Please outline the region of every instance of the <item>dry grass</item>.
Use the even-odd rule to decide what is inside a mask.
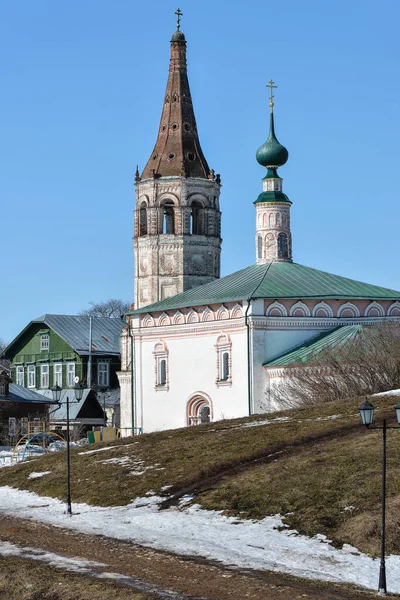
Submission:
[[[0,597],[10,600],[91,600],[95,598],[111,600],[150,600],[153,596],[141,593],[137,593],[133,590],[116,584],[94,579],[48,566],[43,565],[31,560],[10,557],[6,558],[0,557]]]
[[[347,542],[371,553],[377,553],[379,540],[381,451],[380,432],[367,431],[361,427],[358,413],[359,400],[332,403],[274,414],[214,423],[197,427],[144,435],[138,438],[127,438],[113,443],[111,449],[92,454],[85,454],[89,450],[104,448],[106,443],[72,450],[72,501],[104,506],[123,505],[151,490],[159,494],[180,496],[189,490],[195,493],[203,506],[250,518],[262,518],[266,515],[278,513],[285,515],[287,524],[309,535],[324,533],[339,544]],[[65,499],[65,453],[57,453],[0,471],[0,484],[29,490],[42,494]],[[395,509],[400,502],[400,441],[399,432],[389,432],[388,443],[388,550],[400,553],[400,540],[396,539],[397,521]],[[399,399],[385,396],[374,401],[380,408],[376,415],[377,423],[382,416],[394,417],[393,405]],[[30,471],[52,471],[49,475],[36,479],[27,479]],[[243,426],[267,419],[272,423],[249,427]],[[103,462],[123,458],[125,462]],[[274,420],[287,416],[287,421]],[[333,414],[341,418],[330,419]]]

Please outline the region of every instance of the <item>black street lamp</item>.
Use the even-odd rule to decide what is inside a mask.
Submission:
[[[400,429],[398,426],[387,426],[385,418],[382,426],[374,426],[373,429],[382,429],[383,438],[382,439],[382,513],[381,536],[381,556],[378,593],[384,595],[387,593],[385,555],[386,519],[386,447],[387,429]],[[368,429],[372,424],[375,407],[367,400],[359,408],[362,422]],[[396,413],[397,421],[400,425],[400,403],[397,403],[394,408]]]
[[[69,407],[70,403],[79,403],[83,397],[84,387],[81,383],[77,382],[75,386],[72,389],[74,390],[75,400],[70,402],[69,397],[67,393],[65,402],[61,402],[61,394],[62,388],[57,385],[52,388],[53,398],[59,405],[66,404],[67,410],[67,433],[66,437],[67,445],[67,495],[66,499],[67,509],[67,514],[71,516],[72,514],[71,500],[70,485],[70,430]]]

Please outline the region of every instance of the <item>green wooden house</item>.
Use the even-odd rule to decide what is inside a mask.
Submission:
[[[45,315],[30,322],[7,347],[2,356],[11,362],[11,380],[18,385],[42,393],[56,385],[64,389],[73,387],[77,377],[85,387],[94,390],[106,390],[119,387],[116,372],[120,370],[120,335],[124,323],[118,318],[59,315]]]

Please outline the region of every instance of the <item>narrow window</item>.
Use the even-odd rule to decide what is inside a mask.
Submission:
[[[40,388],[44,389],[49,387],[49,365],[41,365],[40,369],[41,373]]]
[[[35,378],[35,365],[31,365],[28,365],[28,388],[35,388],[36,383]]]
[[[9,436],[13,437],[17,435],[16,418],[14,417],[9,417],[8,422],[8,432]]]
[[[263,250],[262,246],[263,244],[262,237],[260,236],[258,236],[257,241],[257,250],[258,258],[261,259],[262,257]]]
[[[21,433],[21,435],[24,435],[28,433],[28,418],[26,417],[22,417],[20,421]]]
[[[54,376],[53,378],[54,382],[54,386],[58,385],[56,386],[62,387],[62,364],[58,363],[54,365]]]
[[[24,386],[24,366],[17,366],[16,369],[16,375],[17,385],[22,386]]]
[[[159,362],[158,382],[158,385],[163,386],[167,385],[166,384],[166,359],[160,359]]]
[[[229,377],[229,353],[227,352],[223,352],[222,354],[221,367],[221,380],[223,381],[227,381]]]
[[[281,258],[287,258],[288,256],[287,239],[285,234],[281,233],[278,237],[278,257]]]
[[[6,383],[2,381],[0,381],[0,397],[2,397],[6,396]]]
[[[147,235],[148,232],[147,227],[147,206],[145,202],[142,202],[139,213],[140,233],[141,237],[143,235]]]
[[[203,229],[202,216],[202,205],[197,202],[193,202],[191,207],[190,228],[190,233],[194,235],[201,235],[204,233]]]
[[[75,363],[68,363],[67,368],[67,386],[72,388],[75,384]]]
[[[41,351],[47,351],[49,348],[49,335],[47,334],[42,334],[41,337]]]
[[[109,387],[109,363],[107,362],[99,362],[97,366],[97,382],[99,386],[104,387]]]
[[[174,234],[174,209],[172,203],[166,203],[163,208],[163,223],[162,234]]]

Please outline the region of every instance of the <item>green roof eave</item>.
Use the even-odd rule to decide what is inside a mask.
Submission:
[[[291,203],[287,195],[280,191],[266,191],[268,192],[263,192],[259,195],[254,204],[261,203],[276,202],[280,202]]]
[[[227,302],[246,301],[250,299],[313,299],[376,300],[400,300],[400,292],[386,288],[364,283],[294,263],[277,261],[277,262],[253,265],[224,277],[153,304],[145,306],[130,313],[130,315],[153,312],[162,312],[168,310],[219,304]]]
[[[281,355],[272,360],[266,361],[262,366],[271,368],[274,367],[287,367],[302,366],[309,363],[324,351],[327,350],[334,352],[341,348],[358,334],[364,326],[362,325],[345,325],[337,327],[332,330],[323,333],[313,337],[308,341]]]

